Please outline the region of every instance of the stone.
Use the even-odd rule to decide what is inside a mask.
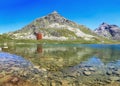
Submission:
[[[52,81],[51,85],[52,83],[52,86],[56,86],[56,85],[55,81]]]
[[[91,71],[95,71],[95,68],[91,67],[89,67],[90,72]]]
[[[41,72],[37,69],[35,67],[33,72],[36,74],[39,74]]]
[[[3,78],[5,76],[2,74],[0,74],[0,78]]]
[[[92,73],[89,71],[84,71],[83,74],[87,76],[91,75]]]
[[[120,71],[113,71],[113,74],[120,75]]]
[[[17,77],[13,77],[11,80],[12,83],[16,83],[19,82],[19,78]]]
[[[112,70],[111,72],[110,70],[105,73],[108,75],[112,75]]]
[[[41,68],[40,70],[46,72],[47,70],[45,68]]]
[[[68,81],[67,80],[63,80],[61,81],[62,85],[63,86],[68,86]]]
[[[86,67],[81,68],[82,70],[87,71],[89,69]]]
[[[120,77],[116,76],[111,76],[110,79],[111,81],[115,81],[120,80]]]

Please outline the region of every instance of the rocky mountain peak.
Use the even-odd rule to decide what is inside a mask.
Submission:
[[[52,14],[60,14],[56,11],[53,11]]]
[[[54,16],[57,16],[62,17],[57,11],[53,11],[53,12],[47,15],[48,16],[52,16],[50,15]]]
[[[100,25],[108,25],[108,24],[104,22]]]
[[[109,39],[120,40],[120,28],[116,25],[111,25],[103,22],[95,31],[95,33],[96,33],[101,36],[105,37]]]
[[[101,24],[100,24],[99,28],[96,29],[96,30],[100,29],[99,30],[103,29],[101,30],[109,29],[110,25],[104,22]]]
[[[44,17],[46,19],[51,22],[55,21],[53,22],[57,23],[62,23],[66,21],[67,19],[60,15],[57,11],[53,11],[53,12]]]
[[[45,28],[49,27],[49,25],[53,24],[66,25],[74,27],[75,25],[75,27],[79,25],[74,22],[65,18],[58,13],[57,11],[53,11],[53,12],[41,18],[39,18],[33,22],[36,24],[36,23],[39,24],[40,28]],[[36,25],[35,24],[35,26],[36,26]]]

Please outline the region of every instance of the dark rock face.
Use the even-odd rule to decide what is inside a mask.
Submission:
[[[101,36],[105,37],[109,39],[118,40],[120,40],[120,27],[119,27],[116,25],[110,25],[106,23],[102,23],[99,27],[99,28],[96,29],[95,32],[96,33]]]

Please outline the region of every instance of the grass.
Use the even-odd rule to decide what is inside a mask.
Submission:
[[[81,38],[77,38],[76,40],[72,39],[74,40],[70,39],[72,35],[73,37],[75,34],[71,32],[68,34],[70,35],[68,40],[63,41],[57,40],[44,40],[46,39],[39,40],[25,39],[11,39],[8,35],[4,34],[5,35],[0,35],[0,43],[9,43],[7,44],[12,43],[31,43],[46,44],[120,44],[120,41],[116,41],[107,39],[105,38],[99,37],[95,37],[94,40],[90,40],[88,41]],[[61,31],[57,30],[59,31],[60,35],[65,36],[66,36],[66,31],[69,32],[67,30],[63,29],[64,30],[59,30]]]
[[[100,41],[99,39],[87,41],[87,40],[80,39],[74,40],[58,41],[60,40],[44,40],[46,39],[38,40],[25,39],[21,39],[17,40],[19,39],[15,40],[11,39],[7,39],[3,38],[5,39],[0,39],[0,43],[9,43],[7,44],[12,43],[31,43],[44,44],[119,44],[120,42],[118,41],[112,41],[106,40]]]

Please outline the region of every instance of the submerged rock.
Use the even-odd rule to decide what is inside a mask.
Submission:
[[[12,77],[11,82],[14,83],[18,83],[19,82],[19,78],[17,77]]]
[[[88,69],[91,71],[95,71],[95,68],[91,67]]]
[[[110,79],[111,81],[115,81],[120,80],[120,77],[116,76],[111,76]]]
[[[89,71],[84,71],[83,74],[87,76],[91,75],[92,73]]]
[[[112,81],[120,81],[120,61],[108,62],[110,63],[105,64],[98,58],[92,58],[88,59],[88,61],[82,62],[79,64],[75,66],[68,68],[64,69],[63,72],[64,73],[69,74],[67,75],[72,75],[72,76],[83,80],[83,83],[86,79],[86,83],[88,79],[88,81],[92,80],[99,83],[102,81],[100,80],[104,80],[101,82],[106,83],[107,83],[106,80],[109,81],[109,80]]]
[[[5,76],[2,74],[0,74],[0,78],[3,78]]]
[[[35,68],[34,69],[34,65],[28,61],[23,58],[19,56],[7,53],[1,52],[0,53],[0,72],[1,70],[0,74],[0,78],[1,78],[7,75],[16,76],[18,77],[12,77],[12,78],[11,82],[15,83],[20,80],[18,79],[20,78],[16,78],[19,77],[24,78],[25,79],[29,79],[27,80],[31,79],[31,77],[35,79],[38,79],[36,77],[36,73],[39,77],[41,73],[42,75],[43,73],[44,72],[39,69]]]

